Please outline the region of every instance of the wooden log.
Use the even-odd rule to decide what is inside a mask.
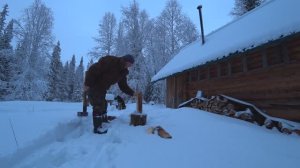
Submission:
[[[227,116],[234,117],[236,112],[234,108],[234,105],[230,103],[228,103],[223,109],[223,113]]]
[[[158,135],[163,138],[167,139],[171,139],[172,137],[167,131],[160,126],[158,126],[157,129]]]
[[[275,124],[272,120],[268,119],[264,121],[266,122],[264,124],[267,129],[271,129],[276,126],[275,125]]]
[[[293,132],[294,132],[299,135],[300,135],[300,130],[293,130]]]
[[[280,122],[279,121],[278,125],[280,129],[279,131],[285,134],[291,134],[292,132],[293,131],[288,128],[284,127],[282,123]]]
[[[157,127],[151,127],[147,129],[148,134],[155,134],[157,131],[157,135],[158,135],[162,138],[169,139],[173,138],[172,137],[165,129],[160,126],[155,126]]]
[[[252,117],[253,116],[247,113],[241,113],[243,114],[239,115],[238,119],[239,117],[239,119],[253,123],[254,121]]]

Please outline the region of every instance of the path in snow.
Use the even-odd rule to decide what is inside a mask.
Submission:
[[[129,126],[129,112],[123,111],[125,115],[121,115],[116,119],[110,122],[108,134],[102,135],[92,134],[92,122],[91,113],[88,117],[76,118],[67,123],[59,124],[54,128],[35,140],[29,145],[6,157],[0,158],[1,167],[13,167],[24,168],[41,167],[45,168],[56,167],[86,167],[90,168],[97,167],[115,167],[114,160],[117,156],[116,149],[122,146],[126,146],[126,141],[128,141],[129,137],[135,134],[133,130],[140,129],[144,133],[145,127],[140,128]],[[132,111],[132,107],[131,109],[127,109],[127,111]],[[78,161],[82,160],[82,162]]]

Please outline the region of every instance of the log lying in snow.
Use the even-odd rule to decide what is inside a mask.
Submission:
[[[160,126],[155,126],[157,127],[149,127],[147,131],[149,134],[153,134],[157,133],[161,138],[170,139],[173,137],[164,129]]]

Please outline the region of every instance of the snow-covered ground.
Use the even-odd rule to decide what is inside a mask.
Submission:
[[[286,135],[274,130],[269,130],[247,122],[189,108],[169,109],[161,105],[144,105],[143,110],[148,115],[147,126],[129,127],[130,115],[135,110],[135,104],[129,104],[126,110],[118,111],[113,107],[109,107],[109,115],[114,115],[119,117],[110,123],[109,133],[102,135],[96,135],[92,133],[92,120],[90,115],[86,118],[77,118],[76,113],[81,110],[81,103],[40,102],[16,102],[0,102],[0,168],[7,168],[15,167],[20,168],[55,168],[80,168],[84,167],[91,168],[157,168],[164,167],[181,168],[185,167],[192,168],[228,168],[278,167],[298,168],[300,157],[300,135]],[[147,133],[147,127],[161,125],[172,135],[173,139],[163,139],[158,136]],[[13,135],[12,128],[14,129],[18,144],[18,148]]]

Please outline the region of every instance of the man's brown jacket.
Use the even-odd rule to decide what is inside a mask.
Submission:
[[[92,65],[88,70],[86,74],[85,81],[85,86],[88,86],[93,92],[98,93],[105,93],[109,89],[112,84],[118,83],[120,90],[129,95],[133,96],[134,92],[128,85],[126,76],[127,76],[129,72],[127,68],[125,66],[125,61],[121,58],[123,57],[110,56],[106,56],[101,58],[100,58],[98,62]]]

